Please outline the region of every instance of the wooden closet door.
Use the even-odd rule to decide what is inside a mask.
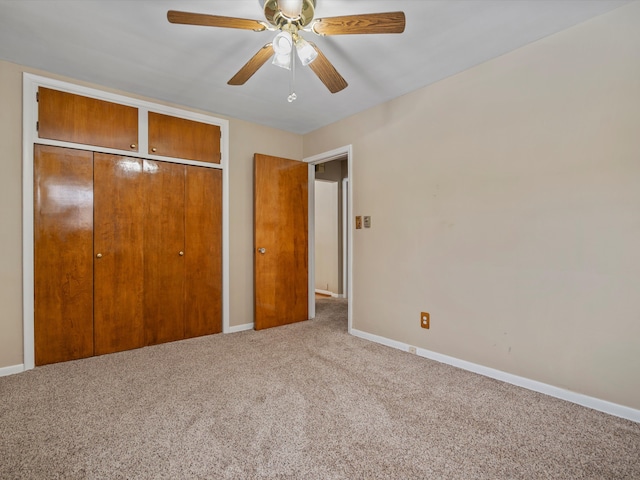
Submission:
[[[185,233],[184,212],[185,182],[185,165],[144,160],[145,184],[144,253],[145,257],[144,280],[145,343],[149,345],[173,341],[184,338],[184,300],[185,252],[184,237]]]
[[[34,301],[35,364],[39,365],[93,356],[93,153],[57,147],[35,145],[34,152]]]
[[[94,153],[94,308],[95,354],[102,354],[137,348],[144,345],[143,305],[143,257],[144,193],[142,179],[142,160],[126,157]]]
[[[217,169],[187,166],[186,173],[185,227],[186,232],[185,243],[185,266],[186,270],[185,287],[185,337],[191,337],[222,332],[222,179],[222,171]]]

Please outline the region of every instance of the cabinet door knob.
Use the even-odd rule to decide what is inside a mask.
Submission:
[[[135,149],[136,148],[136,144],[131,144],[130,147],[131,149]]]
[[[156,152],[157,150],[154,146],[151,150],[152,152]]]
[[[181,250],[179,253],[180,256],[183,256],[184,254],[183,250],[182,252]]]
[[[265,254],[266,253],[266,249],[264,248],[258,248],[258,252],[261,254]]]
[[[102,258],[102,254],[100,253],[99,253],[95,256],[98,258]]]

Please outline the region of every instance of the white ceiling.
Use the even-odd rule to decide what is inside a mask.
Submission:
[[[248,59],[273,38],[274,33],[169,24],[165,16],[169,9],[264,20],[258,0],[0,0],[0,59],[126,91],[302,134],[432,83],[628,3],[632,0],[317,0],[316,18],[352,14],[402,10],[406,13],[407,25],[404,33],[397,35],[354,35],[327,37],[305,36],[317,44],[350,85],[342,92],[332,95],[308,67],[296,69],[297,101],[288,104],[289,72],[267,63],[242,87],[227,86],[227,82]]]

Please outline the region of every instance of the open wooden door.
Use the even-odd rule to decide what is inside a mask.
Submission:
[[[308,320],[308,165],[302,162],[258,154],[254,155],[254,267],[255,329],[258,330]]]

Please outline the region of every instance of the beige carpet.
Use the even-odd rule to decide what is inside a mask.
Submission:
[[[346,334],[346,303],[338,299],[319,299],[317,320],[264,331],[211,336],[40,368],[17,375],[0,378],[0,479],[226,478],[231,479],[275,478],[284,479],[543,479],[640,479],[640,425],[359,339]]]

